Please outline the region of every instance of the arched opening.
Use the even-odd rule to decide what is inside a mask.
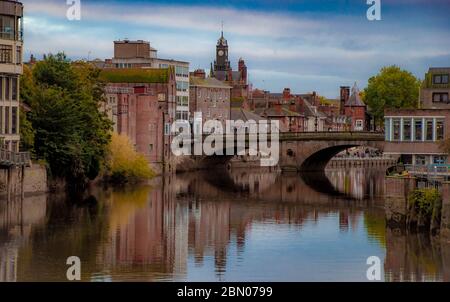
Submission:
[[[359,145],[341,145],[337,146],[334,146],[319,150],[319,151],[313,154],[304,161],[301,166],[300,171],[323,171],[327,165],[330,160],[336,155],[342,151],[346,150],[346,149],[358,146]]]

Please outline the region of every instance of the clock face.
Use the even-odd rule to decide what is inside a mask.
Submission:
[[[219,56],[223,56],[224,54],[223,50],[219,50],[218,54]]]

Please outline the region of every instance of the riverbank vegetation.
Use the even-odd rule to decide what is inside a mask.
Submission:
[[[132,183],[151,178],[154,176],[154,172],[150,168],[147,161],[143,155],[135,151],[133,145],[127,136],[113,133],[108,149],[108,155],[107,168],[105,174],[105,178],[109,181],[115,183]]]
[[[33,153],[35,159],[45,160],[52,177],[65,179],[69,184],[82,184],[97,177],[104,163],[111,134],[112,126],[106,115],[98,110],[104,100],[103,91],[103,84],[99,79],[99,70],[86,63],[81,62],[75,63],[70,62],[62,52],[56,55],[48,55],[42,60],[31,66],[25,66],[22,81],[21,97],[27,112],[21,116],[23,143],[21,147]]]
[[[62,52],[58,54],[45,56],[43,60],[31,65],[24,66],[24,72],[21,81],[21,98],[24,105],[20,115],[21,131],[21,150],[31,152],[34,159],[46,163],[50,178],[57,180],[61,179],[71,186],[77,187],[82,186],[91,180],[102,177],[115,182],[134,182],[140,179],[146,179],[154,176],[144,156],[137,153],[127,137],[113,134],[112,123],[100,109],[105,102],[104,91],[105,83],[100,70],[85,62],[70,62]]]
[[[432,188],[424,188],[422,189],[415,189],[409,194],[408,201],[408,212],[407,223],[410,229],[415,230],[429,230],[434,233],[440,227],[440,223],[442,203],[442,198],[438,189]]]

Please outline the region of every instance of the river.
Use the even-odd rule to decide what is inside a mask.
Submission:
[[[281,174],[277,172],[237,169],[232,171],[220,170],[189,173],[154,179],[150,184],[125,188],[110,188],[94,187],[82,196],[67,196],[63,194],[37,195],[11,201],[0,201],[0,281],[66,281],[66,261],[69,256],[78,256],[81,260],[82,281],[367,281],[367,257],[376,256],[381,260],[381,279],[385,281],[450,281],[450,246],[423,234],[410,234],[385,228],[384,205],[384,170],[340,169],[327,170],[324,175]]]

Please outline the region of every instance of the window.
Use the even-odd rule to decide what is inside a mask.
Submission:
[[[412,155],[406,154],[402,154],[400,158],[400,162],[406,165],[411,165],[412,163]]]
[[[448,103],[449,101],[448,93],[433,93],[432,97],[433,101],[433,102],[437,102]]]
[[[5,98],[6,100],[10,100],[10,78],[6,77],[5,78]]]
[[[426,156],[424,155],[416,155],[415,161],[415,165],[426,165]]]
[[[0,15],[0,36],[1,38],[10,40],[14,40],[15,36],[15,30],[14,32],[15,26],[15,17],[11,16],[6,16],[2,15],[1,17]]]
[[[163,69],[170,67],[167,65],[169,64],[159,64],[159,67]]]
[[[447,74],[437,74],[433,76],[433,84],[448,84],[449,82],[449,75]]]
[[[4,134],[9,134],[9,107],[5,107],[5,130]]]
[[[447,160],[446,156],[433,156],[433,164],[445,164]]]
[[[153,151],[153,144],[149,144],[149,153],[152,153]]]
[[[0,44],[0,63],[12,63],[12,46],[10,45],[6,45]]]
[[[433,141],[433,120],[427,119],[425,122],[426,127],[426,131],[425,140],[428,141]]]
[[[165,101],[166,95],[163,93],[159,93],[158,96],[158,101]]]
[[[362,130],[363,128],[363,121],[361,120],[356,120],[355,125],[355,130]]]
[[[189,104],[188,97],[186,96],[178,96],[176,97],[177,101],[177,106],[188,106]]]
[[[11,133],[13,134],[17,134],[17,107],[12,107],[12,117],[11,115],[12,122]]]
[[[399,141],[400,139],[400,119],[394,119],[393,122],[393,140],[395,141]]]
[[[177,81],[176,83],[177,89],[176,87],[177,91],[187,91],[189,87],[189,83],[184,81]]]
[[[0,134],[4,133],[3,132],[3,108],[4,107],[0,106]]]
[[[436,140],[443,140],[444,138],[444,121],[443,119],[439,119],[437,120],[436,121]]]
[[[13,78],[11,79],[12,87],[12,100],[15,101],[17,100],[17,92],[18,88],[17,86],[18,78]]]
[[[21,64],[22,62],[22,51],[21,46],[17,46],[16,49],[16,64]]]
[[[176,66],[175,69],[176,76],[181,77],[187,77],[189,76],[189,72],[188,67],[178,66]]]
[[[410,141],[411,139],[411,120],[408,119],[404,119],[403,124],[403,140],[406,141]]]
[[[416,119],[415,121],[414,119],[415,135],[415,141],[422,141],[422,119]]]
[[[166,135],[170,135],[171,131],[171,127],[170,123],[165,123],[164,130],[164,134]]]
[[[385,139],[386,141],[390,141],[391,140],[390,133],[390,120],[391,119],[387,118],[385,120]]]
[[[3,77],[0,77],[0,100],[3,100]]]

